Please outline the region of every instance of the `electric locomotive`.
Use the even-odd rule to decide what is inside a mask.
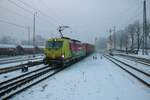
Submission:
[[[78,60],[86,56],[86,49],[85,45],[83,45],[80,41],[72,39],[66,37],[62,37],[60,38],[52,38],[46,41],[46,43],[44,51],[45,55],[45,59],[44,60],[45,64],[54,65],[56,65],[65,66],[65,65]]]

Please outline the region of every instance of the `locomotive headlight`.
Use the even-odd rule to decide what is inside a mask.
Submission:
[[[64,54],[60,57],[64,58],[65,57]]]

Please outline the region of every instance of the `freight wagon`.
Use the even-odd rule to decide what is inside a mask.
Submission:
[[[31,46],[27,45],[20,45],[6,44],[0,44],[0,56],[10,56],[21,55],[28,54],[39,53],[43,53],[43,48],[45,47],[39,46],[41,47],[36,47],[29,45]]]

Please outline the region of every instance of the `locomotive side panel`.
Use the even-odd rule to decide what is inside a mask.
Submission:
[[[76,43],[74,42],[70,44],[70,46],[72,54],[73,57],[76,58],[80,57],[85,56],[85,52],[86,54],[84,46],[80,43]]]

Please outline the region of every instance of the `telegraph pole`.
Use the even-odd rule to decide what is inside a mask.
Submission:
[[[35,46],[35,27],[36,29],[35,24],[35,18],[37,14],[37,12],[35,12],[33,18],[33,46]]]
[[[30,26],[27,27],[28,31],[28,45],[30,45]]]
[[[113,46],[112,34],[111,35],[112,31],[110,28],[109,33],[110,33],[109,40],[109,51],[112,56],[112,46],[113,48],[112,44]]]
[[[95,43],[94,42],[95,46],[95,51],[99,50],[97,48],[97,45],[98,47],[97,42],[98,38],[96,36],[94,41]]]
[[[115,25],[113,30],[114,42],[114,48],[116,51],[116,30]]]
[[[143,42],[144,46],[143,44],[144,49],[143,47],[144,50],[143,50],[146,56],[147,54],[148,56],[147,47],[147,39],[148,35],[147,28],[147,21],[146,8],[146,0],[144,0],[143,5],[143,36],[144,34],[143,38]]]

